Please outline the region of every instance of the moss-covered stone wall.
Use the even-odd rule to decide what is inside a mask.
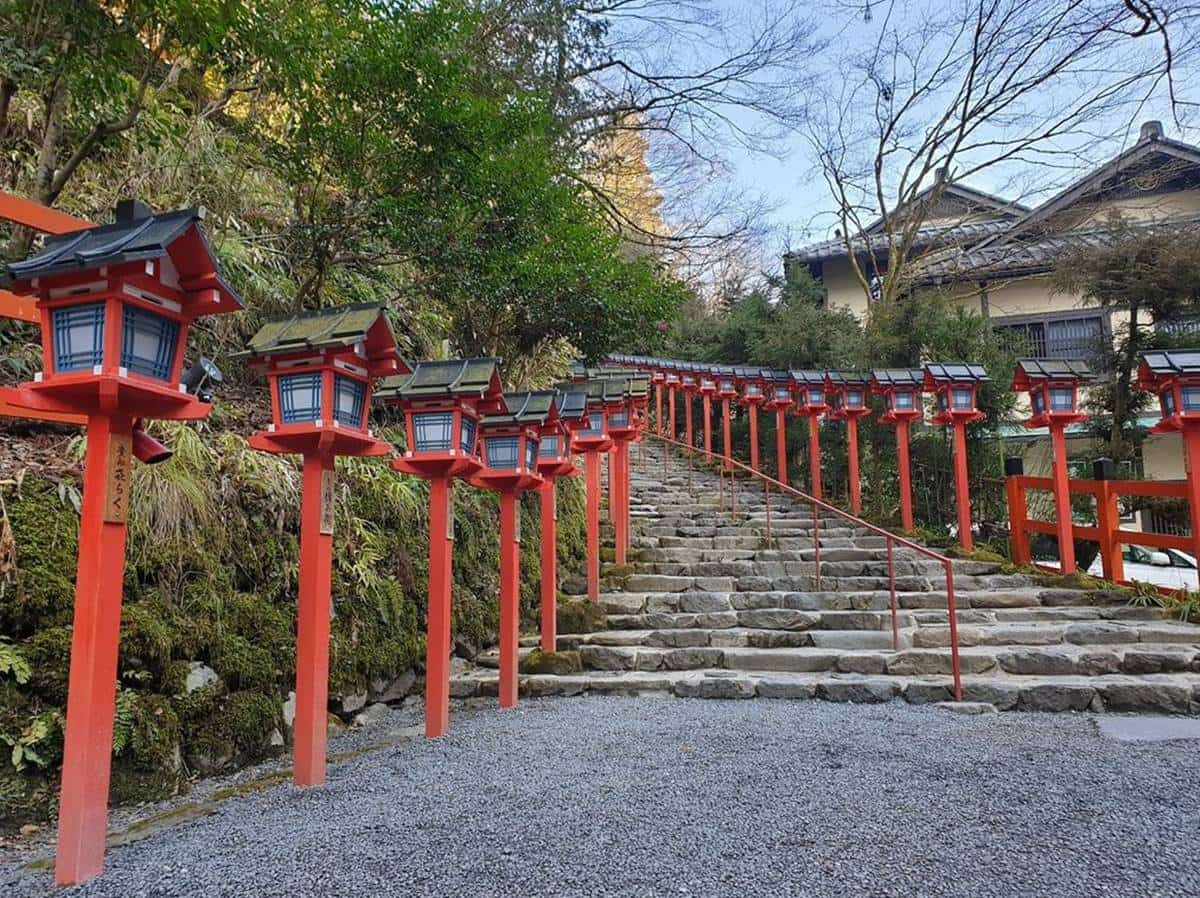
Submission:
[[[176,455],[162,466],[136,466],[124,592],[114,753],[113,802],[162,797],[185,787],[190,777],[232,768],[286,749],[289,739],[286,705],[293,684],[300,468],[296,459],[255,453],[236,431],[223,429],[218,408],[212,424],[156,427]],[[0,537],[0,822],[9,825],[54,814],[69,660],[78,523],[79,481],[19,472],[0,487],[4,503]],[[330,668],[331,711],[353,707],[363,694],[376,698],[423,664],[427,573],[427,484],[395,473],[382,460],[340,459],[338,467]],[[457,485],[453,625],[457,651],[468,656],[494,643],[497,617],[498,505],[495,494]],[[584,549],[584,501],[578,478],[559,482],[559,561],[564,575],[581,565]],[[536,495],[523,499],[522,616],[530,627],[537,625],[540,524]],[[77,437],[66,449],[81,459],[84,441]]]

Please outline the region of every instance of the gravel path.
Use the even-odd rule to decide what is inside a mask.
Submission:
[[[1090,716],[1005,714],[969,716],[909,705],[855,706],[817,702],[738,702],[590,697],[524,702],[516,712],[460,715],[446,740],[400,744],[334,765],[327,788],[298,792],[285,785],[223,802],[218,813],[110,852],[104,877],[77,889],[54,893],[45,872],[6,882],[5,895],[216,896],[592,896],[1016,896],[1076,898],[1105,895],[1196,897],[1200,892],[1200,772],[1196,742],[1124,743],[1101,738]]]

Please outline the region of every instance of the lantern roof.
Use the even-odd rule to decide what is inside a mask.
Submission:
[[[535,424],[539,426],[557,421],[559,416],[557,401],[558,395],[555,390],[503,393],[504,410],[483,416],[481,420],[481,425],[524,424]]]
[[[155,214],[145,204],[132,200],[124,200],[117,204],[113,223],[48,237],[40,252],[23,261],[10,263],[0,274],[0,282],[7,283],[71,274],[120,263],[155,260],[169,257],[183,291],[216,290],[221,300],[214,312],[236,311],[242,308],[239,298],[220,274],[217,262],[199,225],[205,217],[204,207],[197,207]]]
[[[912,388],[922,388],[924,384],[924,369],[874,369],[871,374],[871,384],[878,389],[886,389],[899,387]]]
[[[586,382],[588,402],[597,401],[607,403],[613,403],[618,402],[624,398],[624,383],[619,380],[607,378],[593,378]]]
[[[764,380],[770,382],[790,384],[791,376],[789,371],[781,369],[768,369],[761,369],[761,375]]]
[[[1050,381],[1063,381],[1086,382],[1094,380],[1095,376],[1085,361],[1078,359],[1018,359],[1011,389],[1016,391],[1029,389],[1032,384]]]
[[[411,374],[385,378],[376,392],[376,398],[395,399],[416,399],[449,395],[456,396],[499,397],[502,392],[498,371],[499,359],[482,356],[482,358],[423,361],[417,362]]]
[[[392,329],[379,302],[332,307],[274,318],[267,321],[249,341],[245,350],[238,356],[261,357],[363,343],[367,359],[373,360],[397,359],[404,373],[411,372],[411,367],[398,356]]]
[[[925,366],[924,386],[929,390],[939,385],[954,383],[980,383],[991,382],[983,366],[961,363],[948,364],[936,363],[930,363]]]
[[[626,382],[625,392],[628,397],[636,399],[648,398],[649,392],[649,379],[644,375],[637,373],[627,379]]]
[[[761,377],[762,369],[749,366],[733,366],[732,372],[735,377],[742,380],[753,380],[758,381]]]
[[[1183,375],[1195,375],[1200,374],[1200,349],[1183,349],[1181,350],[1146,352],[1142,354],[1139,368],[1141,372],[1160,377],[1171,377]]]
[[[826,372],[815,370],[792,370],[790,373],[791,378],[798,384],[817,386],[824,386],[826,381]]]
[[[561,418],[569,420],[578,420],[586,417],[588,393],[586,389],[573,387],[568,385],[558,391],[557,405]]]
[[[864,387],[869,384],[869,375],[862,372],[838,371],[825,371],[825,382],[827,387],[848,387],[859,386]]]

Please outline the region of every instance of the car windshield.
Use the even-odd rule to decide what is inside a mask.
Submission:
[[[1162,550],[1170,558],[1172,566],[1182,568],[1193,569],[1197,568],[1194,560],[1188,556],[1176,550],[1167,548]]]

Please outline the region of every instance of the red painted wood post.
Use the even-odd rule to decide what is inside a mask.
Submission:
[[[858,425],[856,416],[851,415],[846,418],[849,474],[849,493],[852,513],[857,516],[861,515],[862,508],[858,445]]]
[[[751,458],[751,467],[755,472],[759,471],[758,432],[758,421],[757,404],[753,403],[749,407],[749,423]]]
[[[1191,525],[1192,552],[1195,557],[1200,558],[1197,553],[1200,549],[1200,427],[1195,423],[1189,422],[1184,426],[1182,435],[1186,456],[1187,472],[1187,492]]]
[[[811,470],[811,495],[816,499],[821,500],[822,494],[820,449],[819,432],[819,415],[809,415],[809,455]]]
[[[730,463],[732,459],[731,424],[731,407],[729,397],[722,400],[723,406],[723,450],[727,469],[732,471],[732,466]]]
[[[625,501],[627,494],[625,486],[626,468],[625,461],[628,451],[628,442],[624,440],[614,440],[609,466],[610,471],[609,502],[614,511],[613,517],[614,533],[614,560],[616,564],[626,564],[627,546],[624,525]]]
[[[594,602],[598,602],[600,561],[599,557],[600,539],[600,499],[601,489],[599,451],[589,451],[585,453],[585,475],[587,499],[587,572],[588,598]]]
[[[1051,421],[1050,428],[1053,450],[1053,491],[1055,499],[1057,532],[1060,558],[1060,572],[1071,573],[1076,570],[1068,466],[1065,433],[1065,424]]]
[[[704,449],[706,457],[711,456],[712,446],[711,397],[706,393],[703,397],[703,429]]]
[[[660,438],[663,434],[664,429],[663,414],[663,384],[660,383],[655,385],[656,393],[656,413],[655,417],[656,431]]]
[[[630,510],[631,498],[631,470],[632,464],[631,460],[632,450],[631,444],[625,442],[622,460],[623,467],[622,480],[622,524],[623,544],[627,554],[631,540],[631,514]]]
[[[556,652],[557,558],[557,515],[555,478],[549,476],[539,488],[541,523],[541,620],[540,624],[541,648],[543,652]]]
[[[966,438],[966,423],[960,419],[956,419],[953,424],[954,440],[954,461],[957,511],[960,544],[965,551],[973,551],[972,518],[970,504]]]
[[[776,417],[777,469],[778,479],[783,485],[788,485],[788,465],[786,435],[786,410],[780,407],[775,413]]]
[[[694,400],[693,394],[685,391],[684,395],[685,409],[685,441],[690,451],[694,446],[693,410]]]
[[[1030,563],[1029,535],[1027,527],[1028,515],[1024,488],[1020,480],[1021,474],[1015,471],[1006,471],[1006,490],[1010,519],[1010,557],[1014,564],[1022,565]],[[1015,460],[1008,459],[1006,465]]]
[[[500,492],[500,580],[499,625],[499,707],[504,708],[515,707],[518,699],[519,631],[519,561],[520,549],[518,496],[515,490],[505,489]]]
[[[103,869],[111,763],[126,536],[125,517],[109,514],[109,471],[123,470],[126,480],[130,473],[130,445],[132,422],[128,417],[97,414],[89,417],[78,555],[55,876],[58,885],[74,884],[97,876]]]
[[[897,448],[899,491],[902,530],[911,531],[914,525],[913,518],[909,445],[909,423],[905,418],[896,421]]]
[[[294,781],[297,786],[315,786],[325,783],[328,718],[328,690],[332,532],[323,532],[322,512],[324,479],[333,475],[334,461],[331,456],[314,453],[304,456],[303,469],[297,622],[296,688],[296,707],[294,725]]]
[[[1112,487],[1111,481],[1098,478],[1100,483],[1096,496],[1097,516],[1097,525],[1100,532],[1100,549],[1103,575],[1105,579],[1115,582],[1123,580],[1123,562],[1120,543],[1117,537],[1117,532],[1120,526],[1120,519],[1116,492]]]
[[[677,430],[676,403],[676,390],[674,386],[670,386],[668,398],[669,408],[669,430],[668,437],[673,440],[676,440]]]
[[[439,476],[430,480],[429,565],[426,670],[426,736],[432,739],[444,735],[448,730],[449,667],[451,648],[451,600],[453,537],[453,520],[451,516],[452,483],[449,477]]]

